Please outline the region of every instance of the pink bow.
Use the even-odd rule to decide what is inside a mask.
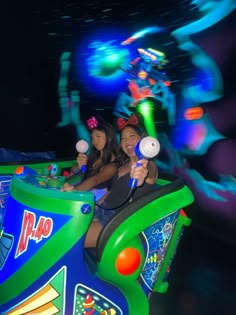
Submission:
[[[95,117],[93,115],[91,118],[87,120],[87,124],[89,129],[91,130],[97,127],[98,125],[98,123]]]
[[[117,122],[118,128],[119,131],[125,127],[125,126],[130,125],[134,125],[138,126],[138,119],[135,114],[132,114],[128,120],[126,122],[126,120],[122,118],[118,118]]]

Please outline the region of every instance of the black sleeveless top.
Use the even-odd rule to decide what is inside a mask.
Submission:
[[[130,179],[130,173],[128,173],[123,176],[119,177],[118,178],[118,174],[114,177],[112,185],[112,188],[108,196],[106,197],[105,202],[106,207],[110,208],[111,209],[115,207],[124,201],[125,201],[130,191],[129,183]],[[142,186],[137,187],[133,194],[131,198],[128,202],[131,202],[151,191],[155,188],[155,184],[149,184],[145,182]],[[127,202],[126,204],[120,208],[127,206]]]

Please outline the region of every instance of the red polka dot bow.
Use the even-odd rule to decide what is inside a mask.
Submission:
[[[126,120],[122,118],[118,118],[117,123],[118,129],[119,131],[123,129],[125,126],[130,125],[134,125],[138,126],[138,119],[136,115],[134,114],[132,114],[128,120]]]

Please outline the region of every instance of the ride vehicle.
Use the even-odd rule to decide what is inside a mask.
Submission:
[[[47,186],[40,182],[39,177],[35,176],[36,182],[25,181],[27,174],[20,176],[11,174],[12,168],[4,172],[1,177],[11,176],[6,199],[4,220],[2,220],[0,242],[0,314],[62,314],[66,315],[75,314],[90,314],[149,315],[149,301],[152,292],[165,292],[168,287],[168,276],[178,243],[182,235],[184,226],[189,226],[191,221],[187,216],[183,209],[193,202],[193,195],[181,178],[170,174],[159,174],[157,189],[129,204],[112,218],[104,228],[98,240],[95,251],[85,250],[83,245],[85,236],[94,215],[95,199],[91,192],[61,192],[55,185]],[[37,169],[45,163],[40,165],[32,164],[32,169]],[[0,187],[4,187],[3,179]]]

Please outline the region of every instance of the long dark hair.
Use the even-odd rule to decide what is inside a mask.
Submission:
[[[94,169],[93,170],[93,165],[95,161],[99,159],[101,152],[99,151],[93,146],[91,148],[90,154],[89,154],[87,166],[88,166],[88,171],[87,176],[91,176],[95,173],[96,173],[105,165],[110,162],[112,158],[112,154],[116,157],[118,154],[118,145],[117,143],[115,131],[112,125],[106,122],[101,118],[97,118],[98,125],[91,130],[91,133],[96,130],[103,132],[106,136],[106,142],[104,147],[102,151],[102,159],[101,163],[98,168]]]

